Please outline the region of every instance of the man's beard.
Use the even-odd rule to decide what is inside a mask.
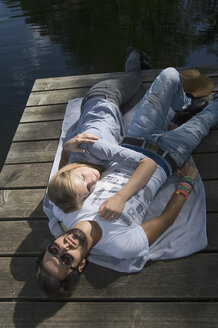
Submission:
[[[86,258],[85,257],[88,251],[88,243],[87,238],[84,232],[81,230],[77,228],[72,228],[74,229],[71,229],[66,232],[66,236],[71,235],[72,235],[73,238],[79,241],[79,246],[81,246],[81,247],[82,253],[81,251],[82,258]]]

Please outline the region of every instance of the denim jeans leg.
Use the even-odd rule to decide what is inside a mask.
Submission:
[[[159,140],[158,142],[163,150],[168,150],[170,155],[175,161],[180,168],[189,158],[191,154],[205,136],[209,133],[210,129],[218,123],[218,94],[212,102],[205,107],[201,112],[197,114],[188,121],[179,127],[174,130],[166,132]]]
[[[176,69],[172,68],[164,69],[154,81],[151,86],[142,100],[136,113],[130,125],[127,135],[133,137],[144,138],[156,142],[161,135],[166,131],[167,127],[166,123],[166,119],[170,107],[177,110],[183,110],[188,107],[191,103],[191,99],[186,96],[183,89],[182,84],[182,80],[180,75]]]
[[[111,79],[100,82],[93,86],[88,92],[82,102],[81,108],[83,108],[85,104],[89,99],[94,98],[103,98],[113,102],[120,108],[124,104],[130,100],[136,93],[141,86],[143,81],[140,68],[140,54],[133,51],[128,58],[126,62],[126,72],[118,79]]]

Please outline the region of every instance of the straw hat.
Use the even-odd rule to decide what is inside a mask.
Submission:
[[[183,86],[185,93],[190,93],[195,97],[201,97],[209,95],[212,91],[214,87],[214,85],[212,81],[208,76],[201,74],[198,70],[194,69],[189,69],[182,72],[181,71],[181,75],[183,80]]]

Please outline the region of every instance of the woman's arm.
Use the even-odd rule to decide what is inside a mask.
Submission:
[[[123,163],[125,160],[127,164],[128,162],[128,166],[135,169],[140,161],[141,159],[145,157],[142,153],[123,147],[111,141],[106,141],[99,138],[94,140],[96,142],[90,142],[90,138],[87,143],[83,140],[83,144],[76,148],[74,146],[74,138],[78,138],[79,134],[77,136],[69,140],[68,139],[66,151],[74,153],[74,162],[84,161],[93,164],[100,165],[106,167],[110,165],[115,162]]]
[[[63,148],[61,155],[61,158],[59,164],[59,169],[68,164],[69,160],[69,156],[70,152],[74,152],[85,153],[85,150],[81,148],[80,147],[81,144],[86,143],[94,143],[97,139],[98,141],[98,137],[88,133],[82,133],[84,134],[79,134],[65,142]]]
[[[121,214],[125,206],[126,201],[134,194],[143,187],[149,181],[155,170],[157,166],[156,162],[151,159],[146,157],[139,162],[138,166],[127,183],[113,196],[103,202],[99,209],[98,213],[100,217],[104,217],[106,219],[118,219]]]
[[[186,200],[186,199],[183,194],[179,193],[179,194],[174,193],[163,212],[160,216],[150,219],[143,223],[141,226],[146,234],[149,244],[150,245],[155,242],[160,235],[169,227],[173,224],[176,219]],[[186,162],[180,172],[181,177],[182,176],[188,176],[192,178],[194,180],[198,173],[198,171],[196,167],[195,167],[191,164],[187,162]]]

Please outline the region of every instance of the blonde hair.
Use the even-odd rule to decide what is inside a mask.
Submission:
[[[100,166],[86,163],[73,163],[64,166],[53,176],[49,182],[48,187],[48,195],[49,199],[57,205],[63,212],[68,213],[80,209],[82,206],[84,201],[79,197],[75,191],[70,179],[70,171],[77,168],[82,167],[89,167],[97,169],[101,173],[103,172],[104,168]]]

